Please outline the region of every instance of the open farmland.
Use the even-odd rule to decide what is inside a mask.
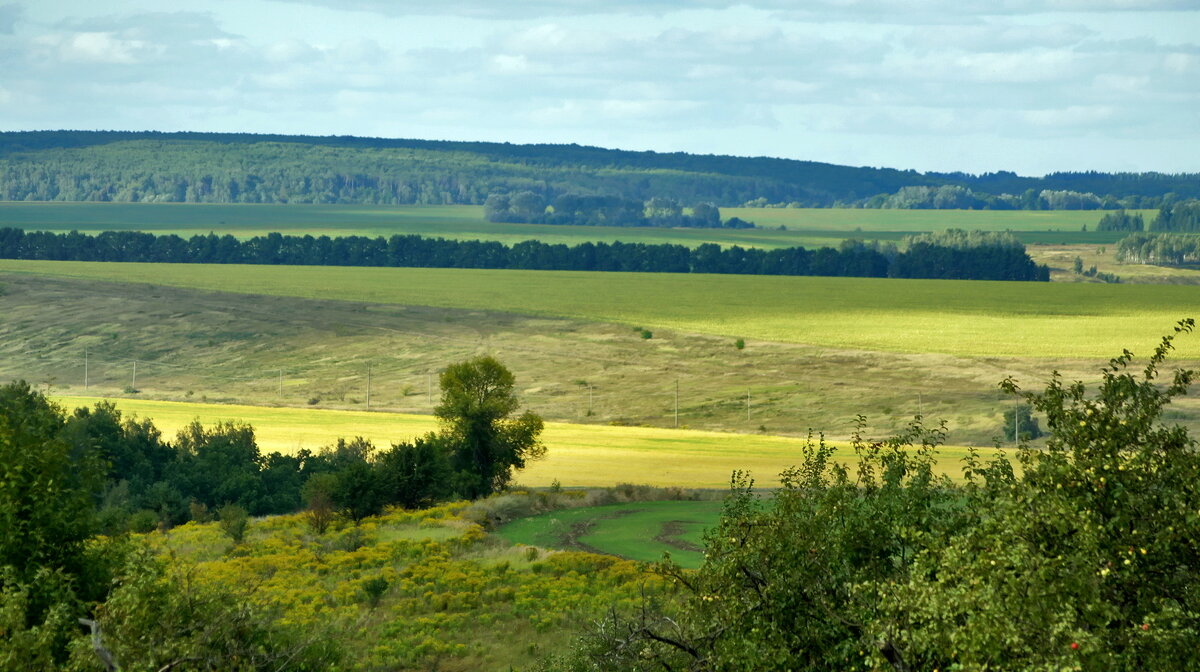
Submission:
[[[556,481],[571,487],[605,487],[623,483],[715,489],[727,488],[732,471],[740,469],[752,472],[759,483],[769,487],[777,483],[778,472],[799,462],[803,440],[794,438],[658,428],[570,424],[550,422],[541,438],[549,450],[546,459],[534,462],[516,476],[520,485],[545,488]],[[365,437],[380,447],[411,439],[437,428],[435,417],[404,414],[242,406],[121,399],[111,399],[125,413],[148,418],[169,438],[195,419],[206,425],[224,421],[246,422],[254,427],[260,450],[294,454],[303,449],[316,451],[340,438]],[[952,476],[958,476],[966,448],[946,446],[941,452],[937,471]],[[94,404],[102,399],[63,395],[55,399],[67,409]],[[853,451],[846,442],[831,442],[837,449],[834,459],[846,462],[854,459]]]
[[[494,223],[484,221],[481,206],[237,205],[205,204],[4,202],[0,204],[0,223],[28,230],[99,232],[107,230],[132,230],[184,236],[227,233],[243,238],[275,232],[288,234],[388,236],[406,234],[462,239],[495,240],[510,244],[533,238],[548,243],[614,242],[671,243],[692,247],[707,242],[765,248],[832,245],[846,238],[897,240],[908,234],[954,228],[991,231],[1012,231],[1025,243],[1079,243],[1110,244],[1123,237],[1122,233],[1093,231],[1103,213],[1098,211],[986,211],[934,210],[721,208],[722,216],[754,221],[760,228],[747,230],[633,228]],[[1145,211],[1146,218],[1152,218],[1155,211]]]
[[[313,267],[17,261],[0,261],[2,272],[195,288],[216,291],[363,302],[368,304],[425,306],[533,314],[844,349],[979,356],[1108,358],[1127,348],[1150,348],[1178,319],[1193,315],[1200,300],[1196,287],[886,279],[385,268]],[[1197,357],[1200,347],[1193,339],[1181,345],[1185,357]]]

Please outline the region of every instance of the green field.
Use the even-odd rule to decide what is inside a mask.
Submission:
[[[510,244],[533,238],[544,242],[574,244],[586,241],[672,243],[693,246],[708,242],[770,248],[774,247],[832,245],[848,237],[896,241],[911,233],[957,228],[1016,232],[1025,243],[1076,243],[1109,244],[1124,236],[1118,233],[1080,232],[1084,225],[1093,230],[1103,213],[1095,211],[996,211],[722,208],[723,217],[737,217],[758,223],[759,230],[674,229],[590,227],[490,223],[483,220],[481,206],[250,205],[122,203],[46,203],[0,202],[0,225],[34,230],[95,232],[132,229],[161,234],[171,233],[187,236],[212,232],[248,237],[277,231],[292,234],[389,236],[395,234],[415,234],[460,239],[496,240]]]
[[[663,501],[631,503],[561,510],[515,520],[498,529],[497,534],[513,543],[550,548],[594,551],[646,562],[661,560],[663,553],[669,553],[674,561],[686,568],[697,568],[703,563],[703,532],[717,523],[723,507],[720,501]]]
[[[733,470],[750,470],[764,486],[775,485],[780,471],[799,462],[803,441],[796,438],[657,428],[590,425],[548,422],[542,438],[548,450],[547,458],[531,463],[515,480],[528,487],[547,487],[556,481],[571,487],[606,487],[622,483],[719,489],[727,487]],[[260,450],[294,454],[303,448],[314,452],[340,438],[365,437],[380,447],[411,439],[436,428],[435,417],[424,415],[188,403],[124,399],[111,399],[122,412],[152,419],[167,438],[195,419],[207,425],[222,421],[246,422],[254,427]],[[948,446],[940,453],[938,472],[957,477],[966,449]],[[56,396],[56,401],[69,409],[97,403],[98,397]],[[837,449],[835,459],[849,462],[855,456],[846,442],[831,442]]]
[[[0,271],[17,273],[186,287],[228,292],[343,300],[370,303],[506,311],[846,349],[986,356],[1105,358],[1119,354],[1124,347],[1147,353],[1180,318],[1195,316],[1200,303],[1200,287],[1185,286],[1117,285],[885,279],[471,270],[16,261],[0,261]],[[1181,353],[1187,359],[1200,355],[1196,338],[1183,341]]]

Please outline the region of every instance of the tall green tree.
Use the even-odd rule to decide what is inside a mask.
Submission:
[[[441,402],[434,412],[445,425],[444,432],[451,452],[457,487],[461,495],[471,498],[482,497],[502,489],[510,483],[514,469],[522,469],[527,461],[544,456],[545,448],[538,438],[543,428],[543,420],[529,410],[515,417],[519,404],[514,388],[514,375],[494,357],[482,356],[449,366],[440,376]]]

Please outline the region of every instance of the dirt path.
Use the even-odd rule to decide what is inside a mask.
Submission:
[[[660,533],[653,540],[663,544],[682,551],[695,552],[703,552],[704,548],[678,537],[686,532],[685,523],[693,523],[696,521],[669,521],[664,524]]]

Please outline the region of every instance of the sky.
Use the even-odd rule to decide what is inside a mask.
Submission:
[[[781,157],[851,165],[978,173],[1009,169],[1027,176],[1062,170],[1200,172],[1200,0],[692,0],[187,0],[0,0],[0,130],[79,129],[245,132],[583,144],[625,149]]]

